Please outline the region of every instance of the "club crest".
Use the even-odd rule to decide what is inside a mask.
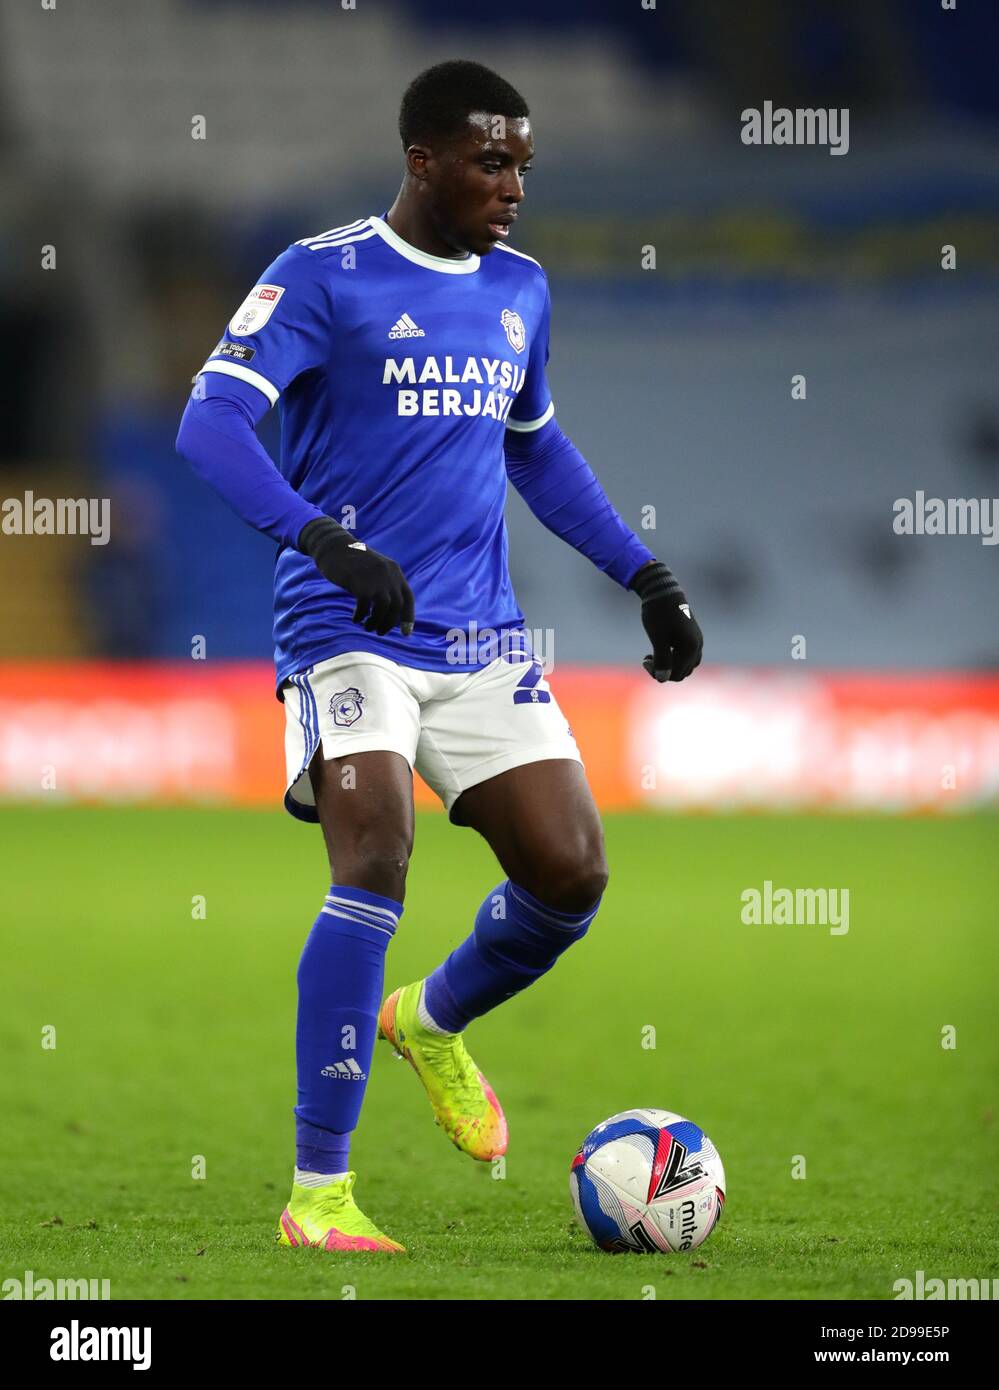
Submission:
[[[331,696],[329,711],[335,724],[339,726],[350,726],[360,718],[363,712],[363,696],[357,688],[350,688]]]
[[[526,343],[526,333],[523,321],[519,314],[509,309],[504,309],[501,313],[500,319],[509,342],[516,352],[520,353],[524,350]]]

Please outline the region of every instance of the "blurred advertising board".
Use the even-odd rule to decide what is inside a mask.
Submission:
[[[965,810],[999,804],[999,675],[807,673],[708,668],[681,685],[656,685],[643,672],[609,668],[558,667],[549,680],[583,752],[594,793],[602,807],[709,811],[824,809],[896,812]],[[265,663],[73,663],[0,664],[0,797],[3,801],[209,803],[280,806],[284,784],[283,711],[273,694],[271,667]],[[419,783],[417,803],[436,806],[436,799]]]

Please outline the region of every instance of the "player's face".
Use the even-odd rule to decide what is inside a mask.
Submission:
[[[436,228],[443,239],[457,251],[468,251],[482,256],[508,237],[524,194],[524,178],[535,150],[529,119],[473,113],[463,136],[428,158],[426,166]]]

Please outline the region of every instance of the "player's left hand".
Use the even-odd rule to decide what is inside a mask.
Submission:
[[[667,566],[658,561],[644,567],[633,579],[630,586],[642,599],[641,615],[643,626],[653,646],[653,652],[643,660],[643,667],[657,682],[682,681],[702,662],[703,635],[683,591]]]

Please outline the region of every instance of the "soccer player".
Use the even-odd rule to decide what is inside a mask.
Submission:
[[[505,1153],[508,1129],[499,1100],[464,1046],[465,1026],[538,980],[591,925],[607,881],[601,826],[571,732],[531,651],[508,573],[504,505],[508,477],[540,521],[641,600],[640,618],[653,649],[643,666],[657,681],[685,679],[700,661],[703,637],[677,580],[620,519],[586,462],[557,425],[547,379],[550,301],[546,276],[538,262],[508,246],[534,149],[528,107],[515,89],[481,64],[451,60],[420,73],[404,94],[399,119],[406,173],[391,209],[295,242],[266,269],[198,374],[179,430],[177,449],[246,521],[277,540],[274,616],[277,691],[286,706],[287,810],[323,827],[332,884],[306,943],[298,971],[296,1164],[292,1194],[278,1225],[281,1244],[339,1250],[400,1251],[355,1204],[349,1160],[377,1034],[410,1062],[427,1092],[437,1122],[458,1149],[481,1161]],[[413,828],[412,769],[439,795],[453,823],[478,830],[492,848],[505,876],[480,905],[467,938],[425,977],[382,998],[385,953],[402,915]],[[282,399],[280,469],[257,441],[255,425]]]

